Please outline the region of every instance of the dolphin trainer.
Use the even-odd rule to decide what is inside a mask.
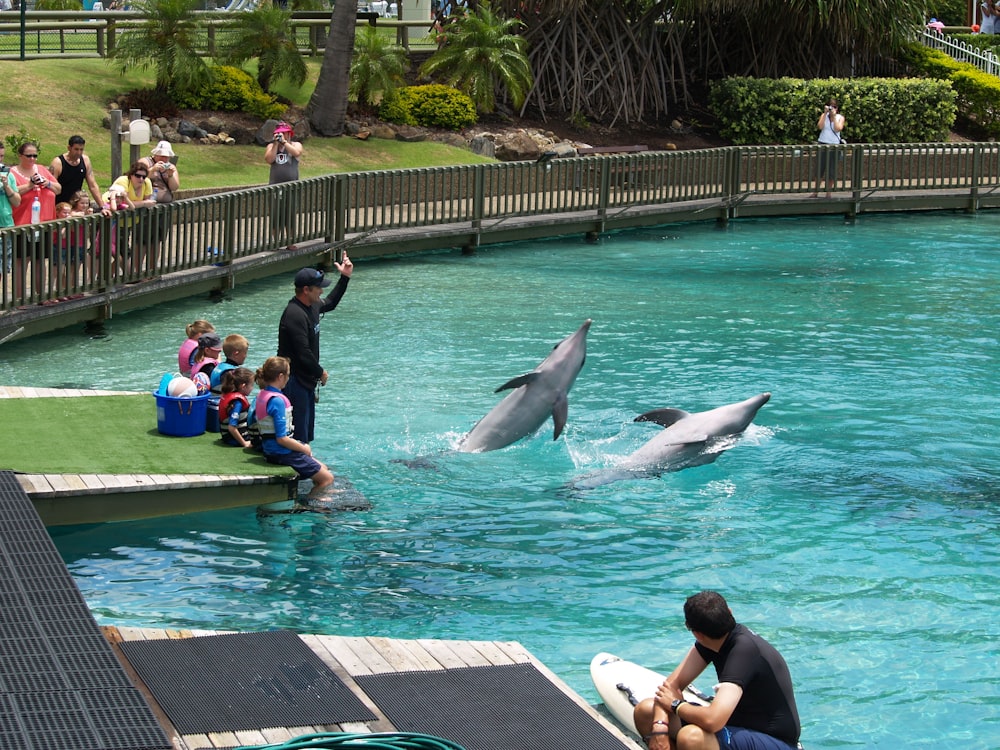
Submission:
[[[763,393],[743,401],[692,414],[680,409],[668,408],[651,411],[636,417],[635,422],[653,422],[665,428],[637,450],[620,461],[615,469],[596,473],[573,482],[574,487],[582,489],[592,488],[622,479],[680,470],[714,462],[731,444],[732,439],[744,432],[754,419],[758,411],[770,399],[771,393]]]
[[[586,354],[586,337],[592,322],[588,318],[576,332],[557,344],[547,358],[532,371],[514,378],[498,388],[494,392],[515,389],[481,419],[462,440],[458,448],[460,452],[484,452],[502,448],[532,433],[540,427],[551,413],[554,423],[554,440],[560,436],[566,423],[568,414],[568,394],[585,362]]]

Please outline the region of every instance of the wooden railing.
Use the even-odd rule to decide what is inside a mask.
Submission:
[[[143,22],[144,17],[133,11],[26,11],[23,25],[19,11],[0,12],[0,59],[31,59],[61,57],[108,57],[114,49],[117,37],[125,30]],[[292,36],[304,54],[318,54],[323,51],[329,31],[330,13],[319,11],[296,11],[291,17]],[[382,29],[400,45],[435,49],[427,20],[400,21],[393,19],[358,19],[358,26],[373,25]],[[197,40],[199,53],[206,56],[215,55],[217,43],[239,17],[239,11],[198,11],[193,14],[203,33]]]
[[[663,223],[669,209],[694,204],[712,209],[703,218],[737,217],[752,201],[792,202],[816,190],[818,153],[826,148],[843,154],[835,183],[838,211],[859,212],[867,201],[926,196],[919,208],[961,207],[976,210],[985,196],[997,196],[990,206],[1000,205],[1000,143],[943,143],[939,144],[865,144],[829,147],[816,145],[739,147],[556,159],[545,163],[525,162],[337,174],[273,186],[256,187],[121,213],[111,218],[97,215],[0,230],[0,237],[14,253],[10,270],[1,264],[0,311],[113,289],[156,276],[217,265],[229,265],[261,253],[307,242],[332,243],[376,229],[384,233],[434,229],[439,235],[421,246],[454,247],[471,239],[488,242],[505,222],[532,224],[535,236],[565,234],[559,222],[569,217],[600,230],[610,225],[609,218],[642,211],[646,224]]]

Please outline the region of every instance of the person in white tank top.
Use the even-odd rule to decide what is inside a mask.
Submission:
[[[817,123],[817,128],[820,132],[817,142],[822,145],[834,145],[842,143],[841,132],[847,123],[843,115],[839,113],[839,108],[835,99],[829,99]],[[821,151],[818,156],[818,168],[816,192],[811,194],[810,198],[817,198],[819,189],[825,178],[826,184],[826,197],[831,198],[836,176],[837,165],[843,158],[843,151],[830,149]]]

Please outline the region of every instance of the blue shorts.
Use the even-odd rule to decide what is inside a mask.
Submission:
[[[795,746],[769,735],[756,731],[739,727],[726,726],[716,734],[721,750],[795,750]]]
[[[295,470],[301,479],[307,479],[312,477],[322,469],[322,465],[312,457],[303,453],[295,451],[287,454],[267,454],[265,457],[269,463],[289,466]]]

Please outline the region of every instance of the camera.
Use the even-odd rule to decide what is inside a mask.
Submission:
[[[284,138],[283,134],[277,132],[274,136],[274,142],[278,143],[282,143],[284,142]]]
[[[10,170],[8,166],[3,164],[0,164],[0,174],[5,174],[9,172]]]

